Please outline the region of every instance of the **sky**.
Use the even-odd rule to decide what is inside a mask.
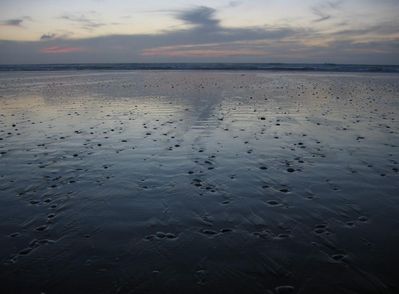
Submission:
[[[0,64],[146,62],[275,62],[300,63],[399,64],[399,0],[210,0],[205,1],[181,0],[0,0]]]

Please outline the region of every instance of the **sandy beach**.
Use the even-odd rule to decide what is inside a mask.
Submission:
[[[399,293],[398,273],[399,255],[399,99],[399,75],[384,73],[323,73],[240,71],[109,71],[0,72],[0,293],[310,293]]]

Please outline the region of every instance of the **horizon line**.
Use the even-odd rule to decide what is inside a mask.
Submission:
[[[183,64],[214,65],[218,64],[223,65],[263,65],[261,64],[268,65],[328,65],[335,66],[333,65],[348,66],[352,65],[361,66],[393,66],[391,67],[399,66],[399,64],[372,63],[345,63],[323,62],[219,62],[215,61],[209,62],[201,62],[196,61],[192,62],[74,62],[52,63],[0,63],[0,66],[21,66],[28,65],[30,66],[49,65],[110,65],[121,64],[119,65],[127,64],[146,65]]]

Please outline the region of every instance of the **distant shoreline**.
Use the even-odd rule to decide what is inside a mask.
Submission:
[[[280,71],[316,72],[351,72],[390,73],[399,73],[399,65],[370,65],[332,64],[328,63],[322,64],[308,64],[286,63],[85,63],[79,63],[77,64],[36,64],[0,65],[0,72],[27,71],[57,71],[80,70],[233,70]]]

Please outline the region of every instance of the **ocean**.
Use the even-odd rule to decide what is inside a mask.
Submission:
[[[94,63],[86,64],[30,64],[8,65],[0,65],[0,71],[55,71],[78,70],[245,70],[268,71],[288,71],[311,72],[366,72],[399,73],[399,65],[366,65],[344,64],[332,64],[328,63],[318,64],[292,63]]]

